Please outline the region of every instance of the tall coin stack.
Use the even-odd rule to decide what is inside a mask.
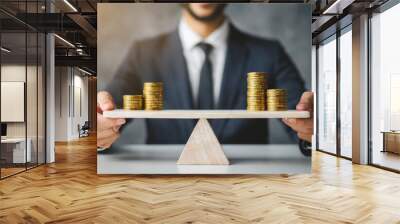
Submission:
[[[145,110],[162,110],[163,108],[163,83],[159,82],[145,82],[144,85],[143,91]]]
[[[128,110],[142,110],[143,108],[143,99],[142,95],[124,95],[123,98],[123,109]]]
[[[287,100],[288,95],[286,90],[284,89],[268,89],[266,93],[267,105],[267,110],[270,111],[285,111],[288,109]]]
[[[250,111],[264,111],[265,109],[265,100],[266,78],[266,73],[262,72],[251,72],[247,74],[247,110]]]

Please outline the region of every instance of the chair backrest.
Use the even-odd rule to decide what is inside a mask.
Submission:
[[[82,128],[89,129],[90,127],[90,125],[89,121],[85,121],[84,126],[83,124]]]

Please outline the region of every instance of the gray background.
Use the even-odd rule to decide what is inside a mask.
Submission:
[[[107,84],[112,79],[134,41],[153,36],[173,30],[177,26],[180,16],[181,7],[175,3],[100,3],[98,7],[98,89],[103,89]],[[298,68],[306,83],[306,86],[309,90],[311,83],[311,9],[308,4],[280,4],[230,3],[225,12],[233,23],[241,30],[259,36],[279,40]],[[142,120],[137,120],[126,128],[132,131],[124,131],[118,143],[142,143],[144,139],[145,127]],[[283,126],[278,120],[271,120],[270,143],[286,143],[290,142],[283,130]]]

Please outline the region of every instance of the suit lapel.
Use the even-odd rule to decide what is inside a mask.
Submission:
[[[245,69],[245,65],[247,62],[247,48],[243,44],[240,35],[239,31],[234,27],[230,25],[230,31],[229,35],[227,52],[225,64],[224,68],[223,79],[221,88],[221,92],[218,105],[218,109],[233,109],[235,101],[239,96],[241,85],[246,79]],[[216,120],[213,122],[214,130],[219,137],[222,132],[224,124],[226,123],[226,120]]]
[[[168,35],[166,39],[166,48],[163,52],[161,61],[163,62],[162,71],[166,83],[169,88],[168,91],[171,91],[173,96],[171,104],[173,105],[173,109],[192,109],[194,104],[192,95],[191,86],[189,80],[186,61],[184,57],[181,42],[177,30]],[[182,121],[182,122],[189,133],[190,133],[194,126],[196,122],[189,120],[187,121]]]
[[[175,101],[176,109],[189,109],[193,108],[193,100],[190,83],[189,81],[187,67],[185,58],[184,58],[182,46],[179,37],[178,33],[179,32],[175,31],[169,35],[167,40],[166,49],[163,56],[165,63],[166,70],[165,70],[167,78],[164,80],[168,80],[173,87],[174,94],[177,100]]]

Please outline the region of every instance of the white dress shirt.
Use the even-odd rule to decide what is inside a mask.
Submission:
[[[198,34],[182,19],[180,22],[178,30],[183,49],[183,54],[185,58],[192,92],[193,99],[196,105],[199,91],[201,69],[205,59],[205,55],[202,49],[196,45],[201,42],[204,42],[212,45],[213,49],[210,54],[209,57],[212,64],[212,71],[214,100],[214,104],[217,105],[219,99],[221,88],[227,48],[227,40],[229,29],[229,25],[227,20],[216,30],[204,39]]]

